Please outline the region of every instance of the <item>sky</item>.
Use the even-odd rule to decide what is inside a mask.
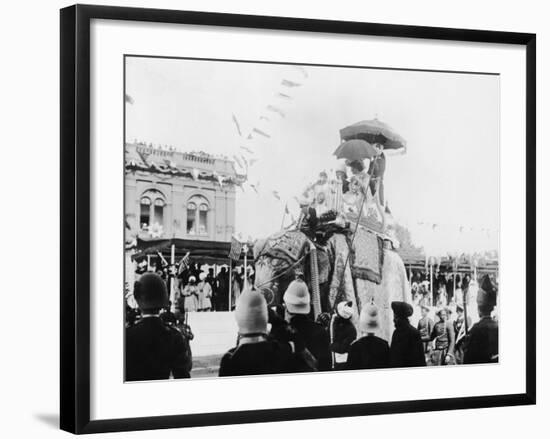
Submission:
[[[229,156],[240,153],[257,161],[249,169],[244,191],[237,189],[237,232],[252,238],[267,236],[281,228],[286,203],[295,217],[299,214],[295,199],[308,183],[315,181],[320,171],[334,169],[338,163],[333,153],[340,142],[339,129],[361,120],[377,118],[388,124],[407,140],[407,152],[402,155],[388,155],[385,176],[386,198],[395,219],[410,230],[414,243],[433,255],[498,249],[499,194],[499,76],[488,75],[340,67],[306,66],[218,61],[128,57],[126,61],[126,93],[132,97],[134,103],[126,106],[126,139],[171,145],[182,151],[198,150]],[[254,127],[267,134],[269,138],[252,132]],[[283,79],[298,85],[290,87],[282,84]],[[269,105],[281,110],[282,114],[267,109]],[[258,187],[258,194],[251,188],[249,182]],[[238,120],[240,136],[232,115]],[[281,199],[277,200],[272,191],[277,191]]]

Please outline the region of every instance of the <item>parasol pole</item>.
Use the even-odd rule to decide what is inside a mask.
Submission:
[[[150,270],[150,256],[148,253],[147,258],[147,272],[151,271]]]
[[[367,196],[369,183],[370,183],[370,174],[368,180],[365,185],[362,192],[362,200],[357,220],[355,226],[347,255],[342,273],[342,278],[341,282],[345,280],[345,274],[353,247],[353,245],[356,234],[363,211],[364,204]],[[334,304],[335,308],[340,298],[338,297]],[[340,287],[340,291],[342,290]]]

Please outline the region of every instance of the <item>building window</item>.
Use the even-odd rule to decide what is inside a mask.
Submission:
[[[164,214],[164,208],[165,204],[163,200],[159,198],[158,197],[155,201],[154,208],[154,222],[155,222],[161,225],[163,224]]]
[[[150,216],[151,200],[147,197],[142,197],[140,201],[140,227],[143,229],[148,227],[150,222]]]
[[[204,203],[200,205],[199,210],[199,234],[204,235],[208,234],[208,228],[207,224],[208,216],[208,206]]]
[[[166,202],[162,193],[156,190],[149,190],[142,194],[140,201],[140,226],[142,230],[146,230],[155,223],[160,226],[164,226],[164,219]]]
[[[187,234],[193,235],[196,234],[196,204],[192,202],[189,202],[187,206]]]
[[[209,206],[208,202],[205,197],[197,196],[193,196],[189,201],[187,205],[187,234],[192,235],[201,235],[205,236],[209,234],[208,224]]]

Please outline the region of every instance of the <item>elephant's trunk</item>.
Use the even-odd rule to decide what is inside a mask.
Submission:
[[[269,306],[270,305],[275,305],[279,303],[279,282],[273,279],[275,276],[275,270],[271,264],[266,263],[267,259],[262,259],[256,263],[255,270],[255,286],[264,296]]]

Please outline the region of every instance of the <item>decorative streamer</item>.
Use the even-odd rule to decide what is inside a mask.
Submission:
[[[297,65],[292,67],[298,70],[303,74],[304,78],[308,78],[308,76],[309,76],[307,71],[304,67]]]
[[[284,78],[280,84],[286,87],[290,87],[291,88],[301,86],[302,84],[289,80],[285,79]]]
[[[235,115],[236,114],[232,114],[232,119],[236,127],[238,133],[242,138],[242,133],[240,127],[240,125]]]
[[[257,128],[253,128],[253,132],[261,135],[267,138],[271,138],[272,137],[268,134],[262,131]],[[250,138],[252,138],[251,136]]]
[[[285,113],[279,108],[272,105],[269,105],[265,108],[268,110],[274,112],[278,114],[282,117],[284,118],[285,117]]]
[[[254,154],[254,151],[249,148],[248,148],[244,146],[240,146],[240,150],[241,149],[249,153],[250,154]]]

